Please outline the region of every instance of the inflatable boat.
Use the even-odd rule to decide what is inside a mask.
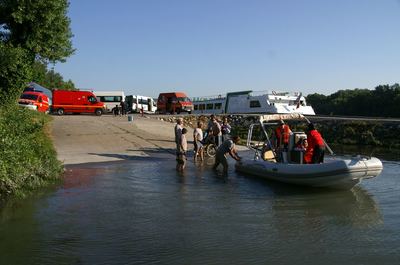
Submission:
[[[342,158],[334,156],[319,164],[303,164],[302,151],[298,151],[292,146],[302,137],[307,137],[303,132],[292,132],[290,136],[290,141],[288,151],[282,154],[286,157],[282,159],[277,159],[273,147],[265,152],[265,146],[272,146],[272,143],[267,132],[267,127],[272,125],[276,126],[277,123],[272,123],[269,121],[284,119],[306,119],[302,114],[292,115],[264,115],[260,117],[260,122],[250,125],[247,141],[247,147],[256,152],[253,159],[243,159],[235,164],[235,168],[238,172],[271,180],[290,184],[307,186],[312,187],[317,187],[341,189],[350,189],[365,179],[376,177],[380,174],[383,168],[381,161],[377,157],[356,156],[349,158]],[[261,131],[264,135],[262,148],[257,148],[261,145],[254,142],[254,138],[253,131]],[[261,126],[261,130],[254,130],[254,128]],[[327,144],[327,149],[333,153]]]
[[[338,159],[336,158],[330,159],[321,164],[305,164],[279,163],[260,160],[249,159],[240,161],[236,163],[235,168],[239,172],[271,180],[278,181],[290,184],[301,185],[313,187],[322,187],[344,189],[349,189],[358,184],[364,179],[375,177],[381,173],[383,167],[381,161],[373,156],[369,158],[357,156],[347,159]]]

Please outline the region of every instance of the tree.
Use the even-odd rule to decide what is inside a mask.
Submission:
[[[33,76],[31,81],[32,81],[38,84],[51,90],[55,88],[63,89],[68,90],[74,90],[76,89],[74,83],[70,80],[69,80],[65,82],[62,76],[58,73],[53,70],[54,69],[49,70],[47,69],[47,65],[44,63],[36,60],[33,66]]]
[[[307,96],[307,101],[315,110],[317,114],[330,114],[339,115],[362,116],[387,117],[400,117],[400,84],[395,84],[393,85],[380,85],[375,88],[375,90],[364,89],[340,90],[328,96],[317,94],[312,94]]]
[[[72,34],[70,28],[70,21],[67,15],[68,4],[67,0],[0,0],[0,79],[0,103],[6,103],[11,101],[15,101],[19,97],[26,82],[31,81],[35,59],[45,63],[51,62],[64,61],[74,52],[71,40]]]
[[[0,43],[0,105],[4,105],[3,103],[13,102],[19,97],[24,86],[30,80],[31,72],[31,66],[27,62],[29,57],[27,51],[21,48],[16,48]]]
[[[70,28],[70,21],[66,14],[69,5],[67,0],[37,0],[33,1],[27,0],[0,0],[0,40],[15,47],[20,47],[29,51],[33,57],[41,60],[53,62],[59,61],[63,61],[74,52],[71,41],[72,35]]]

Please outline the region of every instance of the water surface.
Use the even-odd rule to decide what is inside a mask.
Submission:
[[[400,185],[398,179],[400,163],[385,161],[382,176],[366,181],[350,191],[318,191],[250,178],[233,171],[232,159],[228,178],[222,177],[211,169],[211,161],[196,165],[190,160],[183,176],[176,172],[174,157],[168,154],[149,152],[149,157],[126,157],[124,162],[80,165],[68,167],[63,184],[41,194],[22,200],[10,200],[0,212],[0,264],[381,264],[400,264],[400,214],[399,203]]]

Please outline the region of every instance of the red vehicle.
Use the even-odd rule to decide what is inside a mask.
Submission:
[[[79,91],[57,90],[53,90],[53,99],[52,111],[59,115],[63,115],[65,113],[93,113],[98,116],[102,115],[104,111],[104,103],[98,101],[96,97],[92,92],[88,91]]]
[[[49,98],[44,93],[36,91],[25,91],[21,96],[19,100],[18,101],[19,105],[24,107],[46,113],[49,112],[50,102],[49,103]]]
[[[157,102],[157,111],[160,113],[172,113],[170,114],[177,113],[186,112],[190,114],[192,112],[193,108],[193,104],[186,94],[182,92],[171,92],[169,93],[160,93]]]

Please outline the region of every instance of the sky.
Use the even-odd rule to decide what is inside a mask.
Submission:
[[[381,84],[400,83],[400,0],[205,0],[70,0],[68,15],[71,20],[72,41],[76,52],[63,63],[59,63],[53,68],[67,80],[71,79],[78,88],[106,91],[123,90],[127,95],[134,94],[157,97],[160,92],[185,91],[190,97],[209,96],[244,90],[291,92],[301,91],[304,95],[315,93],[328,95],[342,89],[368,88],[372,89]]]

